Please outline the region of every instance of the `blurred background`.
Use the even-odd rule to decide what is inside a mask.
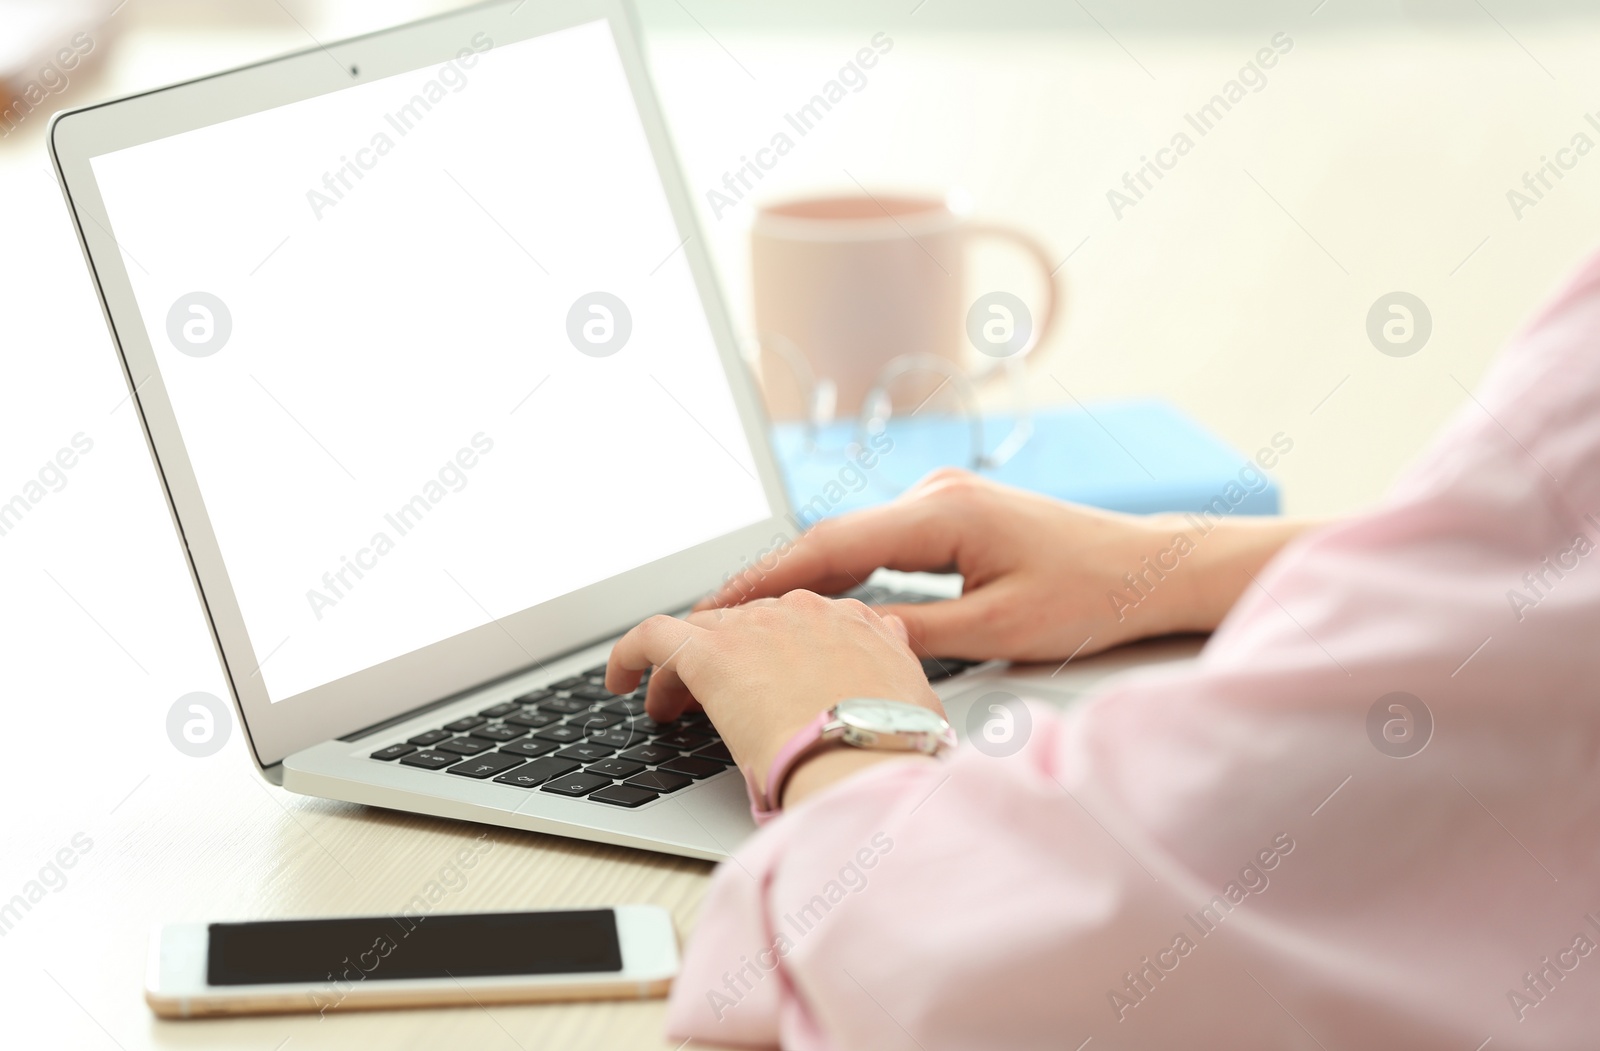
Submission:
[[[1027,229],[1060,261],[1069,310],[1030,372],[1030,400],[1043,405],[1152,396],[1167,400],[1246,455],[1282,431],[1296,446],[1274,470],[1288,512],[1348,511],[1376,499],[1478,379],[1490,355],[1598,239],[1600,161],[1583,158],[1532,206],[1516,208],[1507,195],[1581,133],[1600,143],[1600,68],[1593,62],[1600,12],[1577,0],[1310,0],[1230,3],[899,0],[739,3],[728,0],[640,0],[654,74],[740,328],[750,336],[749,229],[754,204],[832,190],[961,194],[973,215]],[[58,431],[89,410],[88,389],[118,399],[121,381],[41,147],[48,112],[364,32],[454,6],[448,2],[107,0],[89,61],[0,143],[6,345],[15,352],[4,394],[11,473],[23,478],[35,453],[23,436]],[[1422,299],[1433,328],[1424,352],[1399,360],[1373,352],[1365,317],[1377,298],[1400,289]],[[802,137],[783,122],[879,32],[894,45],[860,86]],[[1187,122],[1278,33],[1293,46],[1204,137]],[[716,209],[710,195],[781,130],[797,143],[736,207]],[[1107,197],[1181,131],[1196,142],[1140,201],[1120,209]],[[971,266],[981,287],[1039,284],[1014,251],[986,245]],[[155,508],[147,466],[135,460],[124,479],[132,507]],[[65,16],[81,4],[5,2],[0,12],[46,7]],[[117,447],[137,445],[132,419],[112,422]]]

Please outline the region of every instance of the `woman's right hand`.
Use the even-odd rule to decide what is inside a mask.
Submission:
[[[754,567],[734,577],[697,609],[725,607],[802,588],[828,595],[854,589],[879,567],[910,571],[957,572],[965,579],[960,599],[884,608],[904,620],[914,652],[926,656],[1024,661],[1057,661],[1092,653],[1144,636],[1212,630],[1262,566],[1309,523],[1273,518],[1228,518],[1207,522],[1199,516],[1133,516],[1081,507],[995,483],[958,469],[939,469],[891,504],[825,520],[808,531],[768,569]]]

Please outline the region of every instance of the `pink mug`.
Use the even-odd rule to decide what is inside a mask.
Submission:
[[[1049,255],[1037,240],[1013,228],[965,220],[939,198],[867,194],[803,199],[765,206],[757,213],[752,232],[752,282],[763,391],[772,419],[843,418],[858,413],[890,361],[933,358],[963,371],[974,358],[1020,358],[1033,351],[1054,329],[1062,296]],[[994,292],[965,303],[967,246],[983,237],[1005,239],[1019,246],[1038,265],[1047,292],[1036,325],[1023,301],[1008,292]],[[973,378],[980,382],[992,373],[980,370]]]

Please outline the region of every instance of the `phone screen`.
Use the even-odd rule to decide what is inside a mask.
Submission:
[[[614,911],[602,910],[372,917],[210,924],[207,980],[210,985],[307,984],[335,981],[415,979],[614,972],[623,969]]]

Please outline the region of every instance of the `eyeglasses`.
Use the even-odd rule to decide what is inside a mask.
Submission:
[[[837,419],[837,386],[827,377],[818,377],[805,356],[786,338],[769,334],[761,341],[762,389],[767,392],[769,407],[775,401],[801,407],[801,418],[776,425],[778,445],[788,457],[801,457],[819,466],[861,461],[862,452],[872,450],[869,484],[882,495],[898,495],[938,467],[955,466],[979,472],[992,471],[1010,460],[1032,437],[1033,425],[1026,398],[1024,353],[998,361],[974,375],[945,357],[929,354],[900,355],[887,361],[870,386],[854,419]],[[980,396],[997,379],[1005,382],[1001,391]]]

